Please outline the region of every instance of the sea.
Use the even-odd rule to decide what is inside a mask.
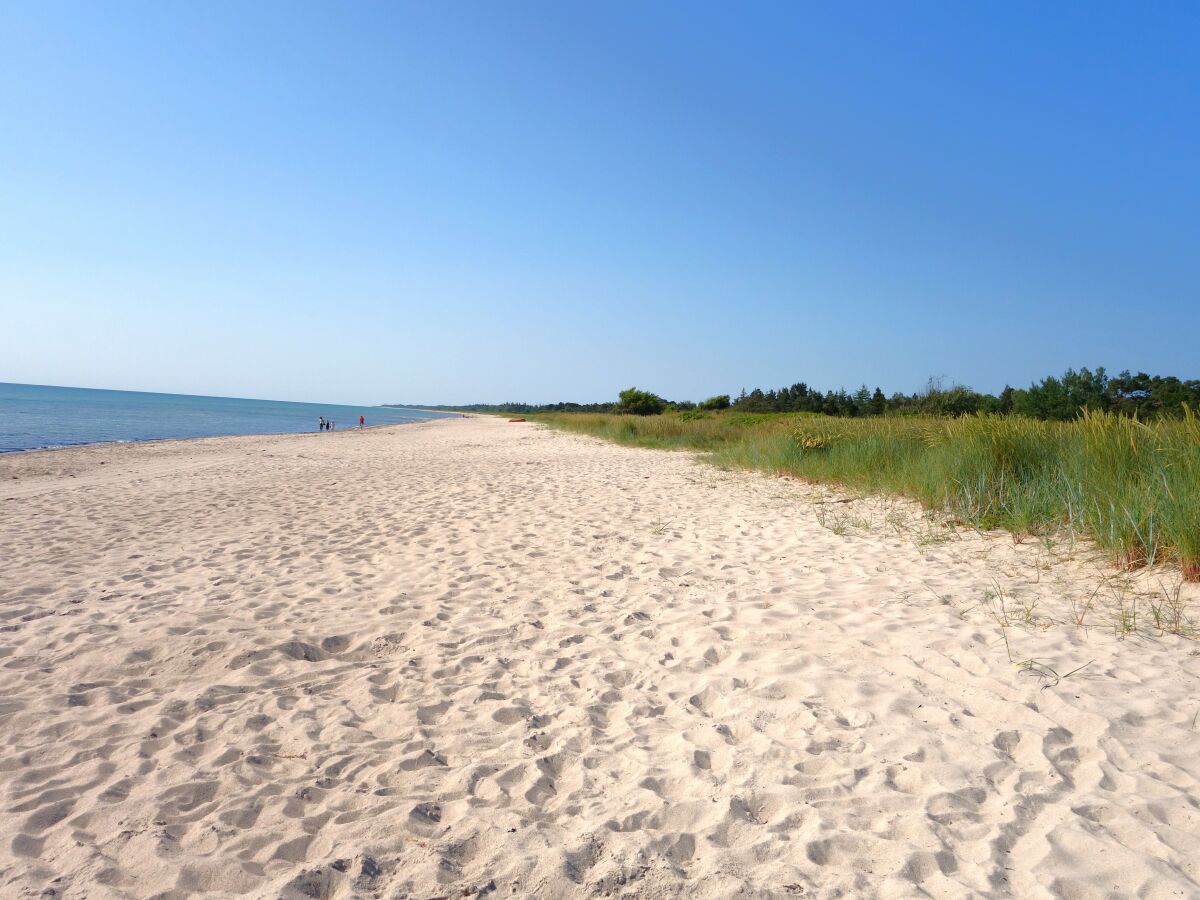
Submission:
[[[449,414],[395,407],[363,406],[261,400],[4,383],[0,382],[0,453],[96,444],[231,435],[316,432],[320,416],[333,421],[338,431],[357,425],[360,414],[368,425],[398,424],[443,417]]]

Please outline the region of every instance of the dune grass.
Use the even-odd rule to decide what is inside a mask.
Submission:
[[[702,451],[712,463],[840,485],[862,492],[908,496],[977,528],[1005,528],[1019,536],[1069,532],[1091,536],[1123,569],[1170,561],[1178,562],[1188,580],[1200,580],[1200,420],[1190,410],[1182,420],[1141,421],[1112,414],[1092,413],[1072,422],[1051,422],[1015,417],[841,419],[808,414],[681,413],[647,417],[578,413],[537,415],[533,419],[557,428],[589,434],[633,446]]]

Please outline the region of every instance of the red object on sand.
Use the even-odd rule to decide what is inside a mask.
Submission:
[[[526,422],[526,419],[522,418],[515,418],[517,419],[512,419],[508,420],[510,424],[511,423],[521,423]]]

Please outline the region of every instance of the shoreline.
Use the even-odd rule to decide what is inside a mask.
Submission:
[[[267,454],[293,447],[304,447],[313,439],[339,444],[348,436],[366,439],[398,429],[406,429],[451,420],[438,418],[386,424],[331,432],[289,432],[159,439],[124,442],[103,442],[49,449],[16,451],[0,454],[0,502],[15,501],[31,492],[42,493],[73,478],[72,486],[86,485],[90,477],[103,475],[102,481],[109,481],[117,469],[128,466],[152,468],[156,477],[168,477],[173,471],[182,473],[193,463],[204,466],[226,459],[235,461],[248,455]]]
[[[55,453],[63,451],[82,450],[90,448],[153,445],[176,442],[180,443],[241,438],[265,438],[321,434],[325,433],[338,434],[350,431],[355,432],[406,426],[439,420],[439,418],[414,418],[408,421],[368,425],[361,428],[355,425],[332,432],[305,431],[258,432],[242,434],[228,434],[122,440],[92,441],[75,444],[10,450],[0,450],[0,461],[6,457],[42,453]]]

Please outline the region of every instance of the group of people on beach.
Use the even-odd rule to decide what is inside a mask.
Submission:
[[[335,424],[333,420],[326,420],[323,416],[319,418],[319,431],[331,431],[335,429]],[[365,427],[365,416],[359,415],[358,425],[360,429]]]

